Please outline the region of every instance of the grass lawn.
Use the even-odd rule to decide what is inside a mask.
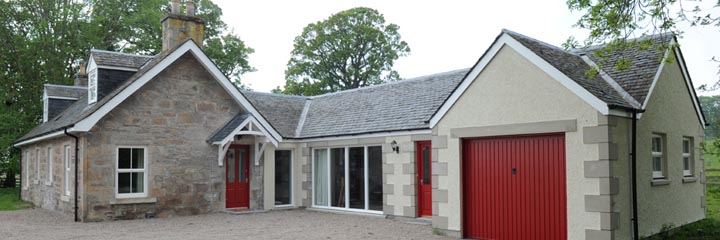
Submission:
[[[0,188],[0,211],[15,210],[30,208],[32,206],[30,203],[19,200],[18,195],[18,188]]]
[[[648,238],[653,240],[662,239],[686,239],[695,240],[716,239],[720,239],[720,186],[711,186],[710,183],[720,183],[720,179],[715,179],[707,178],[707,200],[706,219],[674,229],[668,232],[659,234]],[[706,169],[720,169],[720,154],[704,154],[705,159]],[[707,152],[720,153],[720,151],[708,143],[705,147],[708,147]],[[705,173],[707,177],[720,176],[720,171],[710,171]],[[672,229],[672,226],[667,227]]]

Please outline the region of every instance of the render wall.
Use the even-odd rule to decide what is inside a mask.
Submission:
[[[704,162],[702,161],[700,144],[703,140],[704,130],[700,123],[678,63],[664,63],[664,67],[651,95],[645,111],[638,122],[637,151],[637,168],[639,228],[641,236],[648,236],[659,232],[664,225],[679,226],[705,218],[704,167]],[[631,122],[629,118],[619,118],[613,138],[617,141],[619,155],[618,162],[613,168],[620,182],[620,190],[615,206],[620,212],[620,218],[617,239],[631,239],[631,205],[630,163],[629,159]],[[665,161],[667,181],[653,181],[652,170],[651,140],[653,133],[665,134]],[[692,155],[694,176],[689,178],[683,177],[682,147],[682,137],[689,137],[693,139]]]
[[[61,136],[55,138],[22,146],[22,167],[21,172],[22,182],[22,199],[31,203],[35,206],[41,208],[55,211],[67,216],[69,220],[72,220],[74,214],[75,192],[75,139],[67,136]],[[65,146],[70,146],[70,175],[68,179],[65,178],[65,161],[64,157]],[[52,166],[53,182],[49,181],[49,167],[47,150],[50,146],[52,149]],[[78,185],[79,189],[78,199],[79,211],[82,212],[83,190],[81,181]],[[79,140],[79,154],[81,160],[82,158],[83,141]],[[70,194],[65,194],[65,182],[69,182],[70,186]],[[39,176],[38,173],[38,166],[36,160],[36,149],[39,154]],[[83,173],[81,168],[78,174],[78,179],[82,180]],[[27,181],[25,177],[28,172]]]
[[[453,135],[453,129],[466,129],[478,132],[487,132],[518,131],[512,123],[532,128],[552,121],[572,122],[575,128],[568,126],[565,136],[566,142],[566,170],[568,239],[585,239],[587,234],[592,235],[603,234],[601,230],[601,209],[587,207],[586,201],[600,201],[600,178],[586,178],[584,173],[585,161],[597,161],[607,157],[606,144],[601,144],[596,141],[584,141],[583,134],[587,128],[597,127],[601,122],[597,111],[554,79],[507,45],[503,47],[441,120],[433,130],[433,183],[433,227],[453,231],[462,231],[462,199],[461,138]]]
[[[96,124],[86,136],[87,143],[84,170],[89,173],[86,179],[88,211],[85,216],[86,220],[91,221],[199,214],[222,210],[225,206],[225,166],[218,166],[217,158],[218,148],[205,140],[240,111],[236,103],[216,81],[201,67],[203,66],[187,53],[119,105]],[[115,197],[115,172],[117,161],[117,149],[121,146],[138,146],[147,148],[147,165],[148,197],[143,199],[119,199]],[[251,186],[251,193],[262,195],[262,187],[258,190],[257,184]],[[254,169],[252,174],[263,171]]]

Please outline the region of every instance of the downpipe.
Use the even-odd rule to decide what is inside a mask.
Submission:
[[[78,167],[78,162],[79,156],[78,158],[79,149],[78,142],[79,144],[79,139],[80,138],[75,135],[68,133],[67,128],[64,129],[64,134],[73,138],[74,138],[75,142],[75,150],[74,161],[75,169],[74,173],[75,177],[74,186],[74,220],[75,222],[79,222],[78,213],[78,172],[79,165]]]

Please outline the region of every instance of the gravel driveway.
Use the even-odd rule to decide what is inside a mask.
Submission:
[[[329,213],[306,210],[273,211],[267,213],[236,215],[221,213],[162,219],[150,219],[92,223],[72,223],[70,218],[43,209],[31,209],[14,211],[0,211],[0,239],[166,239],[449,239],[445,237],[432,235],[432,226],[398,220],[387,219],[380,217]]]

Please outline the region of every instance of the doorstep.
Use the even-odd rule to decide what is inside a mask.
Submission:
[[[259,213],[264,213],[268,211],[264,210],[251,210],[245,207],[241,207],[243,208],[227,208],[221,212],[233,215],[256,214]]]

